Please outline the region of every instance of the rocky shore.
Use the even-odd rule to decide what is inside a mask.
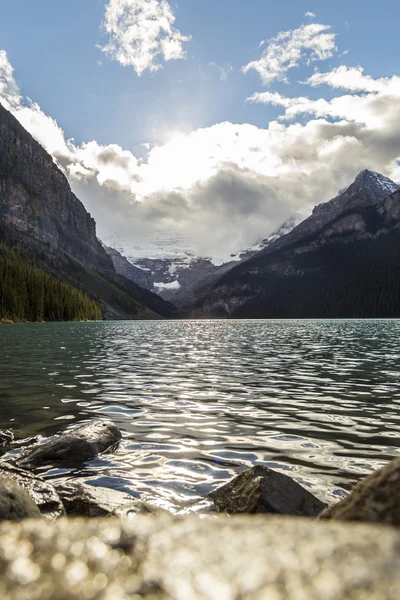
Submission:
[[[336,505],[328,507],[290,477],[260,465],[246,470],[203,500],[187,508],[179,515],[172,515],[122,492],[69,480],[53,484],[30,471],[43,464],[59,465],[86,460],[115,449],[122,437],[118,427],[107,421],[96,421],[57,436],[45,443],[28,445],[12,463],[8,455],[0,460],[0,598],[5,599],[92,599],[117,600],[127,598],[168,599],[252,600],[293,598],[301,600],[349,598],[396,599],[400,597],[400,485],[400,458],[361,481],[349,495]],[[12,432],[0,431],[0,446],[5,452],[14,442]]]

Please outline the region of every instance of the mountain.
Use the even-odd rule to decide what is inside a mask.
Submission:
[[[391,180],[369,169],[360,173],[352,184],[330,201],[316,207],[311,215],[288,233],[270,244],[255,255],[232,269],[215,283],[211,291],[192,308],[191,316],[215,316],[241,318],[365,317],[379,317],[400,316],[400,187]]]
[[[251,258],[272,244],[272,243],[291,232],[298,224],[302,222],[303,218],[297,215],[294,215],[288,219],[276,230],[266,238],[259,243],[245,251],[241,252],[238,259],[242,262]]]
[[[147,269],[138,268],[119,252],[115,249],[107,246],[103,244],[104,249],[112,261],[115,269],[118,274],[146,289],[152,291],[154,288],[151,276]]]
[[[98,305],[106,318],[158,318],[170,315],[174,308],[155,295],[117,274],[112,261],[97,238],[95,221],[72,192],[66,178],[50,156],[0,103],[0,241],[10,256],[17,248],[20,255],[29,256],[34,266],[50,277],[62,281],[85,294]]]
[[[300,221],[299,217],[293,216],[284,223],[272,234],[260,243],[245,251],[231,256],[232,260],[216,266],[210,258],[200,258],[189,252],[176,251],[173,255],[170,251],[164,256],[145,258],[143,256],[126,258],[114,248],[103,246],[111,258],[117,272],[134,282],[158,294],[165,300],[171,302],[181,310],[193,304],[210,290],[216,281],[240,262],[250,258],[282,236],[292,230]],[[122,246],[126,245],[122,241]]]
[[[115,249],[105,246],[105,250],[111,258],[117,273],[159,295],[166,301],[173,303],[177,308],[183,308],[192,304],[209,290],[214,282],[223,274],[232,267],[234,263],[217,266],[208,259],[197,258],[193,256],[189,256],[173,258],[132,258],[128,259]]]

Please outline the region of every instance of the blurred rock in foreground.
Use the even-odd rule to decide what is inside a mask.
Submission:
[[[331,519],[349,521],[377,522],[396,526],[400,526],[400,459],[396,459],[390,463],[384,468],[374,472],[359,483],[354,489],[351,494],[341,501],[323,512],[319,517],[323,519]]]
[[[37,506],[41,514],[46,518],[51,520],[65,515],[65,511],[62,502],[53,485],[49,482],[38,476],[32,474],[22,469],[18,468],[7,462],[0,462],[0,477],[9,478],[26,490],[32,500]]]
[[[0,477],[0,521],[7,520],[17,521],[29,518],[36,518],[41,517],[40,511],[35,504],[26,490],[12,480],[4,477]]]
[[[260,516],[217,517],[202,519],[191,517],[181,519],[164,516],[139,516],[134,520],[102,519],[64,519],[54,522],[35,520],[0,525],[0,597],[4,600],[27,598],[31,600],[140,600],[263,600],[350,600],[367,598],[371,600],[397,600],[400,596],[400,533],[395,529],[367,524],[351,524]]]

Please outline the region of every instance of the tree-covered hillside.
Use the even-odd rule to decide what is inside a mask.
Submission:
[[[16,321],[53,321],[98,320],[102,319],[102,313],[98,305],[82,292],[46,273],[34,265],[28,253],[18,245],[10,246],[0,241],[0,318]]]
[[[146,290],[111,271],[106,274],[89,269],[70,255],[57,250],[8,224],[4,223],[0,217],[0,242],[4,248],[17,249],[22,262],[28,266],[32,266],[56,280],[65,283],[71,288],[82,292],[84,296],[91,299],[100,310],[104,319],[150,319],[168,317],[173,314],[175,307],[150,291]]]
[[[236,318],[381,318],[400,317],[400,229],[395,229],[390,232],[372,239],[360,239],[348,244],[339,242],[317,246],[307,252],[290,255],[290,266],[299,275],[275,273],[270,267],[284,263],[289,254],[284,251],[275,254],[268,260],[269,256],[262,256],[251,262],[251,269],[245,270],[245,263],[240,273],[231,271],[222,282],[235,298],[236,307],[230,316]],[[214,316],[227,316],[224,311],[214,312]],[[218,297],[216,293],[214,301],[217,305]]]

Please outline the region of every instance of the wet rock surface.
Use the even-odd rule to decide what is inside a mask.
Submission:
[[[244,516],[229,518],[221,515],[213,519],[154,517],[138,517],[130,522],[113,519],[62,519],[53,523],[42,521],[26,521],[22,523],[4,523],[0,525],[0,597],[4,600],[15,600],[23,597],[32,600],[123,600],[127,599],[166,600],[259,600],[263,599],[280,600],[351,600],[367,598],[371,600],[397,600],[400,596],[400,534],[397,530],[365,524],[345,524],[334,522],[259,516]]]
[[[390,463],[382,469],[374,472],[359,483],[355,488],[350,495],[338,503],[327,509],[320,515],[320,519],[331,519],[347,521],[353,521],[376,522],[400,526],[400,458]]]
[[[67,515],[74,516],[80,516],[97,517],[113,515],[119,510],[126,508],[127,509],[134,503],[134,499],[131,495],[118,491],[107,488],[89,485],[74,481],[67,481],[55,484],[55,488],[61,499],[66,511]]]
[[[25,468],[34,468],[45,464],[60,463],[73,463],[92,459],[104,451],[112,449],[121,439],[121,433],[118,427],[111,422],[105,421],[95,421],[55,437],[48,442],[27,453],[18,463]]]
[[[36,505],[31,498],[27,491],[11,479],[4,477],[0,477],[0,521],[7,520],[17,521],[28,518],[36,518],[41,517],[40,512]]]
[[[16,467],[6,462],[0,463],[0,477],[4,477],[12,480],[26,490],[32,500],[38,508],[41,514],[48,519],[52,520],[65,515],[65,511],[62,503],[53,485],[44,479],[22,469]]]
[[[216,511],[232,514],[245,513],[269,513],[285,515],[315,517],[323,511],[326,505],[289,477],[278,472],[272,470],[265,466],[257,466],[245,471],[228,483],[210,494],[206,499],[213,502]]]
[[[0,448],[5,448],[9,446],[13,441],[14,440],[14,436],[12,432],[8,430],[0,430]]]
[[[168,512],[147,501],[139,500],[129,494],[108,488],[98,486],[94,486],[72,480],[55,483],[55,488],[60,497],[68,516],[83,516],[92,517],[115,516],[123,518],[132,518],[139,514],[158,514],[163,512],[168,515]]]

